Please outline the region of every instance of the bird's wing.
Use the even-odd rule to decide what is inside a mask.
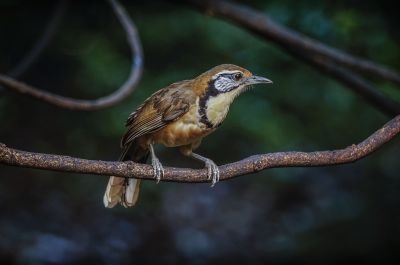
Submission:
[[[139,106],[137,110],[130,114],[126,124],[128,129],[121,141],[121,146],[126,147],[135,139],[146,134],[157,131],[174,121],[188,112],[191,104],[195,102],[196,98],[196,94],[190,88],[190,81],[181,81],[158,91],[148,98],[143,104]]]

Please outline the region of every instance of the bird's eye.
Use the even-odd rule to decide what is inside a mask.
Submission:
[[[234,76],[233,75],[235,81],[239,81],[243,76],[242,73],[235,73]]]

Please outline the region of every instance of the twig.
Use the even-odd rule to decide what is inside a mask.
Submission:
[[[133,22],[129,17],[124,8],[119,4],[117,0],[108,0],[127,34],[128,42],[132,52],[132,65],[129,77],[122,86],[111,94],[94,100],[85,100],[75,99],[58,95],[30,86],[5,75],[0,75],[0,84],[21,93],[23,93],[36,98],[50,104],[63,108],[72,110],[91,111],[106,108],[115,105],[130,95],[137,86],[142,74],[143,62],[143,54],[141,45],[136,28]]]
[[[249,30],[282,46],[291,47],[300,50],[313,56],[329,60],[335,63],[360,72],[368,76],[374,76],[394,83],[400,86],[400,74],[383,66],[367,60],[359,58],[337,49],[328,46],[316,40],[310,38],[300,33],[279,24],[263,13],[242,5],[223,0],[214,1],[212,0],[188,0],[188,1],[208,14],[214,16],[214,15],[231,21]]]
[[[306,167],[334,165],[354,162],[370,154],[377,149],[400,133],[400,114],[362,142],[356,145],[352,145],[344,149],[331,151],[303,152],[283,152],[255,155],[240,161],[219,167],[221,175],[221,180],[227,180],[235,177],[252,173],[269,168],[286,167]],[[102,175],[112,175],[130,177],[135,177],[143,179],[153,179],[153,168],[149,165],[141,164],[130,162],[116,162],[89,160],[66,156],[46,154],[27,152],[9,148],[5,145],[0,143],[0,163],[8,165],[58,171],[82,173]],[[207,170],[203,169],[198,170],[192,169],[181,169],[167,167],[162,181],[187,182],[207,182]]]

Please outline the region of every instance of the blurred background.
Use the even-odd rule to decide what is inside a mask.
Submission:
[[[272,169],[220,183],[210,190],[209,184],[155,183],[151,181],[143,183],[138,205],[130,210],[120,207],[105,209],[101,200],[109,177],[55,172],[0,166],[0,264],[130,264],[134,263],[197,264],[303,264],[332,264],[348,262],[375,263],[399,258],[400,225],[399,164],[400,141],[398,137],[372,155],[353,164],[332,167]],[[341,148],[359,142],[390,120],[348,89],[288,55],[273,45],[231,24],[202,14],[176,1],[122,1],[137,26],[143,46],[145,59],[144,74],[135,93],[117,106],[94,112],[76,112],[58,108],[4,89],[0,90],[0,141],[15,149],[67,155],[89,159],[116,160],[119,155],[119,140],[125,130],[124,123],[129,113],[153,92],[175,81],[191,78],[220,63],[234,63],[273,80],[273,86],[258,86],[236,99],[226,120],[219,130],[204,140],[198,152],[220,164],[237,161],[253,154],[280,151],[309,151]],[[124,32],[106,1],[70,1],[52,39],[37,61],[19,78],[25,82],[58,94],[91,100],[112,92],[126,80],[130,67],[130,53]],[[250,6],[264,12],[279,22],[333,46],[400,71],[400,40],[398,14],[391,1],[306,1],[245,1]],[[22,1],[1,0],[0,5],[0,73],[6,73],[18,63],[41,35],[57,5],[56,1]],[[157,147],[158,155],[165,166],[201,168],[201,164],[182,157],[177,150]],[[391,98],[400,101],[400,90],[384,82],[377,82],[378,87]]]

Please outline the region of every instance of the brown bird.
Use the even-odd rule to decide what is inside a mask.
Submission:
[[[238,66],[230,64],[223,64],[213,68],[193,79],[174,83],[156,92],[147,99],[129,117],[126,123],[127,131],[121,141],[122,153],[120,157],[121,161],[130,160],[145,163],[149,154],[154,171],[154,175],[158,183],[164,174],[163,166],[156,156],[152,144],[162,144],[168,147],[179,147],[182,154],[204,162],[208,172],[208,177],[213,187],[219,180],[219,171],[217,165],[211,160],[193,152],[200,144],[202,139],[217,129],[226,117],[230,106],[234,99],[253,84],[272,83],[269,79],[253,75],[250,71]],[[114,207],[118,202],[125,207],[133,206],[138,199],[140,179],[111,176],[104,197],[104,205],[109,208]]]

